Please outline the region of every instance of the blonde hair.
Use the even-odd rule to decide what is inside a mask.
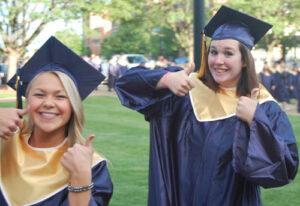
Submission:
[[[84,125],[84,117],[82,101],[78,91],[72,79],[66,74],[62,72],[58,71],[43,71],[36,75],[30,82],[26,90],[25,97],[28,98],[29,93],[32,86],[32,84],[41,74],[48,73],[53,74],[59,78],[65,89],[71,105],[72,109],[72,113],[69,121],[67,124],[66,129],[66,133],[69,139],[68,140],[69,147],[71,147],[76,143],[84,144],[85,140],[82,136],[82,133]],[[28,121],[27,128],[26,127],[27,132],[32,132],[34,128],[34,124],[32,120],[29,115]]]

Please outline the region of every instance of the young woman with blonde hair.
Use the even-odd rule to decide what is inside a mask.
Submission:
[[[81,136],[84,125],[84,117],[82,101],[104,78],[101,74],[52,36],[43,46],[24,66],[19,72],[22,73],[10,80],[9,85],[17,87],[18,101],[22,102],[21,95],[26,96],[27,104],[25,110],[19,105],[19,109],[7,108],[1,108],[0,119],[1,153],[0,201],[1,205],[108,205],[112,192],[112,184],[105,161],[101,156],[94,151],[91,142],[95,135],[90,136],[86,139]],[[20,119],[28,113],[28,121]]]

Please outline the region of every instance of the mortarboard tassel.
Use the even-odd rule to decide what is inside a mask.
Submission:
[[[206,66],[206,59],[205,61],[206,54],[206,50],[205,35],[203,30],[202,34],[203,32],[202,37],[202,47],[201,60],[201,64],[197,77],[200,78],[204,75],[204,71]]]
[[[17,70],[17,75],[16,79],[17,78],[15,87],[16,89],[16,106],[18,109],[22,109],[22,101],[21,86],[20,76],[21,74],[21,70],[19,67]]]

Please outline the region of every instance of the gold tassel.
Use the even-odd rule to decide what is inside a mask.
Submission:
[[[202,47],[201,60],[201,64],[197,77],[200,78],[204,75],[204,71],[206,66],[205,53],[206,55],[205,40],[205,35],[203,30],[202,35]]]

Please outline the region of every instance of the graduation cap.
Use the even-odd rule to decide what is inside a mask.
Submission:
[[[255,44],[259,41],[272,26],[272,25],[261,20],[236,10],[223,5],[209,22],[204,29],[204,34],[214,40],[230,39],[234,39],[244,44],[251,50]]]
[[[18,69],[16,74],[9,80],[7,84],[12,88],[17,90],[17,98],[18,108],[22,108],[22,100],[21,96],[25,96],[26,89],[31,80],[39,73],[43,71],[60,71],[66,73],[74,82],[77,88],[79,93],[82,100],[86,98],[105,78],[102,74],[89,64],[53,36],[52,35],[45,43],[28,61],[22,68]]]

